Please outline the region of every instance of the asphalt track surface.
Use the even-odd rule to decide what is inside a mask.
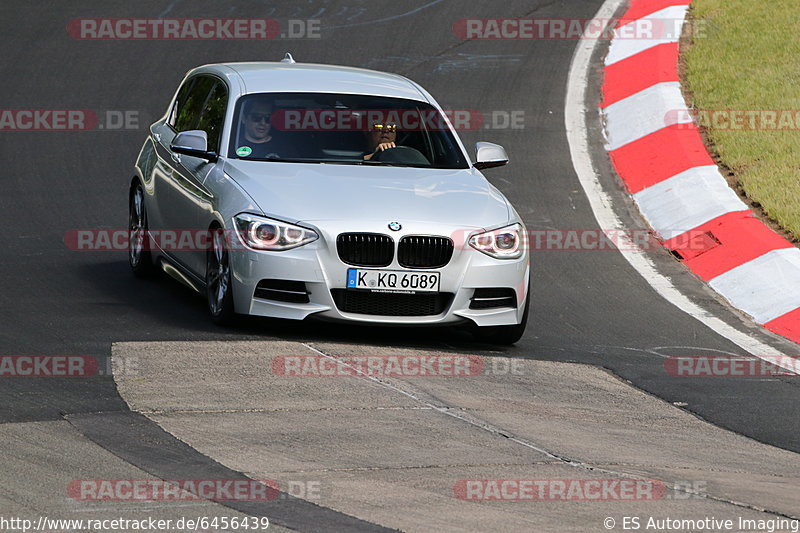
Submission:
[[[575,41],[460,41],[451,28],[459,18],[591,18],[603,2],[595,0],[481,2],[441,0],[424,3],[371,1],[265,2],[29,2],[5,5],[0,27],[4,49],[0,59],[2,108],[128,110],[139,112],[140,128],[118,131],[0,133],[2,172],[0,316],[0,355],[90,355],[105,361],[112,342],[144,340],[262,340],[341,341],[487,353],[491,351],[541,360],[588,363],[609,369],[618,376],[721,427],[785,449],[800,452],[800,385],[793,379],[675,379],[663,370],[665,355],[743,354],[743,350],[660,298],[616,251],[544,251],[533,254],[533,298],[527,336],[512,349],[477,344],[462,331],[362,328],[252,319],[233,329],[217,328],[207,319],[203,300],[165,276],[152,282],[133,279],[124,252],[79,252],[68,250],[62,239],[72,229],[123,229],[127,222],[127,185],[148,124],[160,116],[185,71],[197,65],[211,62],[280,59],[288,49],[298,61],[349,65],[401,73],[424,85],[445,108],[524,112],[524,129],[494,129],[461,133],[467,147],[482,139],[505,145],[512,162],[507,167],[486,171],[488,178],[510,198],[531,229],[597,229],[597,225],[571,164],[563,114],[567,77]],[[0,423],[69,419],[85,435],[130,462],[160,477],[182,477],[181,463],[196,465],[204,460],[149,421],[129,412],[108,375],[85,379],[3,379],[0,383]],[[70,18],[168,18],[224,17],[231,18],[321,19],[321,38],[264,41],[82,41],[71,38],[65,29]],[[663,251],[654,250],[651,257],[684,293],[729,323],[791,353],[796,347],[763,333],[730,310]],[[597,124],[591,124],[601,181],[615,199],[617,212],[636,229],[644,226],[606,166]],[[347,520],[344,516],[318,508],[308,521]],[[150,435],[149,446],[132,444],[131,435]],[[225,467],[206,461],[210,473]],[[590,89],[590,105],[600,98]]]

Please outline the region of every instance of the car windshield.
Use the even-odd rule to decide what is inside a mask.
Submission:
[[[244,96],[238,100],[235,111],[229,157],[248,160],[340,164],[377,165],[453,169],[468,168],[468,163],[445,119],[435,107],[423,102],[394,98],[360,95],[317,93],[260,93]]]

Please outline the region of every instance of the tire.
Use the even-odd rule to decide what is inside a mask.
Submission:
[[[129,201],[129,229],[128,252],[129,263],[135,276],[142,278],[152,277],[156,271],[152,259],[151,253],[146,244],[147,240],[148,224],[143,190],[140,184],[136,183],[131,191]]]
[[[206,284],[206,299],[210,315],[213,322],[219,325],[231,325],[235,322],[236,316],[234,309],[233,292],[231,280],[230,257],[229,251],[225,245],[225,236],[222,228],[212,228],[210,231],[212,244],[207,253]]]
[[[476,327],[474,333],[477,340],[494,344],[503,345],[513,345],[521,339],[526,329],[529,314],[530,300],[530,289],[529,287],[524,306],[523,316],[520,323],[515,325]]]

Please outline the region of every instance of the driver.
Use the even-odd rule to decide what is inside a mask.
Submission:
[[[384,151],[388,149],[397,147],[395,143],[397,134],[397,128],[395,124],[377,123],[373,125],[368,134],[368,153],[362,158],[369,161],[376,153]]]
[[[273,109],[272,105],[269,101],[258,99],[245,101],[242,111],[240,123],[242,128],[239,143],[236,148],[236,153],[241,157],[249,157],[257,159],[278,159],[286,156],[284,147],[273,136],[271,120]]]

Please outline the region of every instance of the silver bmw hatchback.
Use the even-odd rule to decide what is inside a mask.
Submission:
[[[142,278],[161,269],[206,297],[212,320],[225,325],[241,314],[300,320],[314,318],[387,325],[469,325],[480,339],[501,344],[515,343],[522,336],[528,318],[530,262],[525,225],[507,199],[485,179],[480,170],[508,163],[505,149],[492,143],[478,143],[473,163],[445,112],[421,86],[399,75],[348,67],[297,63],[288,55],[282,62],[209,64],[189,71],[172,99],[164,116],[152,125],[137,160],[129,191],[129,261],[134,273]]]

